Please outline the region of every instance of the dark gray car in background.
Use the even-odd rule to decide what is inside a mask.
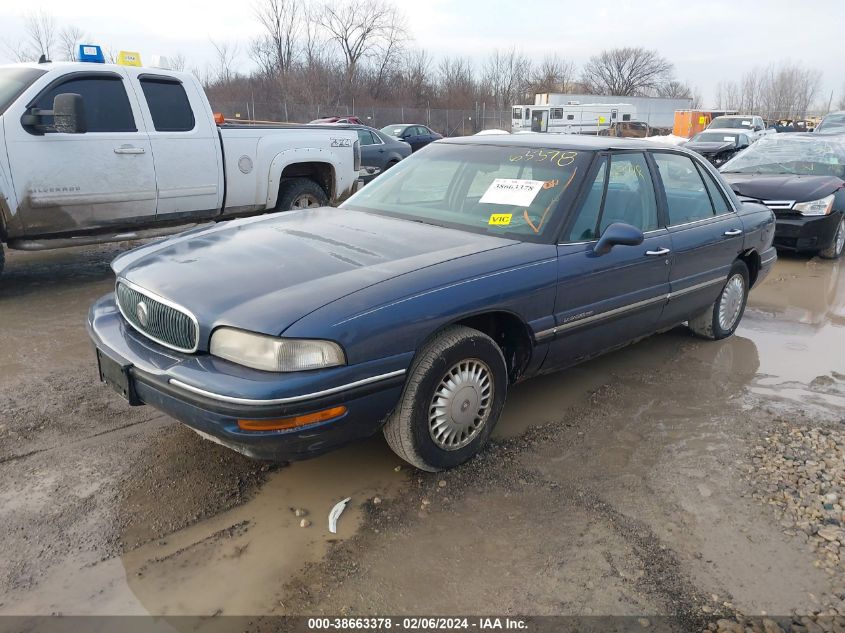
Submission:
[[[378,175],[396,164],[403,159],[408,157],[412,152],[411,146],[407,143],[373,128],[362,125],[345,126],[357,130],[361,149],[361,162],[360,179],[366,184]]]

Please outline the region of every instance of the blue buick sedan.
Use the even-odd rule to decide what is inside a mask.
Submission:
[[[87,325],[96,347],[100,377],[134,405],[147,404],[169,414],[207,438],[258,459],[289,460],[311,456],[382,430],[393,451],[421,470],[436,471],[464,463],[484,446],[500,415],[510,385],[538,374],[555,371],[685,322],[695,335],[717,340],[732,335],[742,318],[749,289],[760,283],[775,262],[773,213],[762,205],[740,201],[706,160],[683,149],[624,139],[539,135],[473,137],[438,141],[393,168],[337,208],[310,209],[229,221],[140,247],[115,259],[116,290],[92,305]]]

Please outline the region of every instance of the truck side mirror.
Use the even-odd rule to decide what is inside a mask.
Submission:
[[[55,96],[53,104],[53,111],[54,127],[57,132],[75,134],[87,133],[87,123],[83,97],[81,95],[73,93],[63,93]]]

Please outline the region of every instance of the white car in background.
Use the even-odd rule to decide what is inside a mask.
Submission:
[[[755,115],[726,115],[715,117],[705,129],[709,132],[717,132],[734,133],[741,131],[747,134],[752,143],[763,136],[778,133],[774,128],[768,128],[762,117]]]

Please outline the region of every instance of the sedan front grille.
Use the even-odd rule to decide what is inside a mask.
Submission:
[[[147,337],[165,346],[181,352],[195,352],[198,346],[199,330],[197,319],[187,311],[132,284],[122,280],[117,283],[116,290],[117,303],[121,313],[133,328]]]

